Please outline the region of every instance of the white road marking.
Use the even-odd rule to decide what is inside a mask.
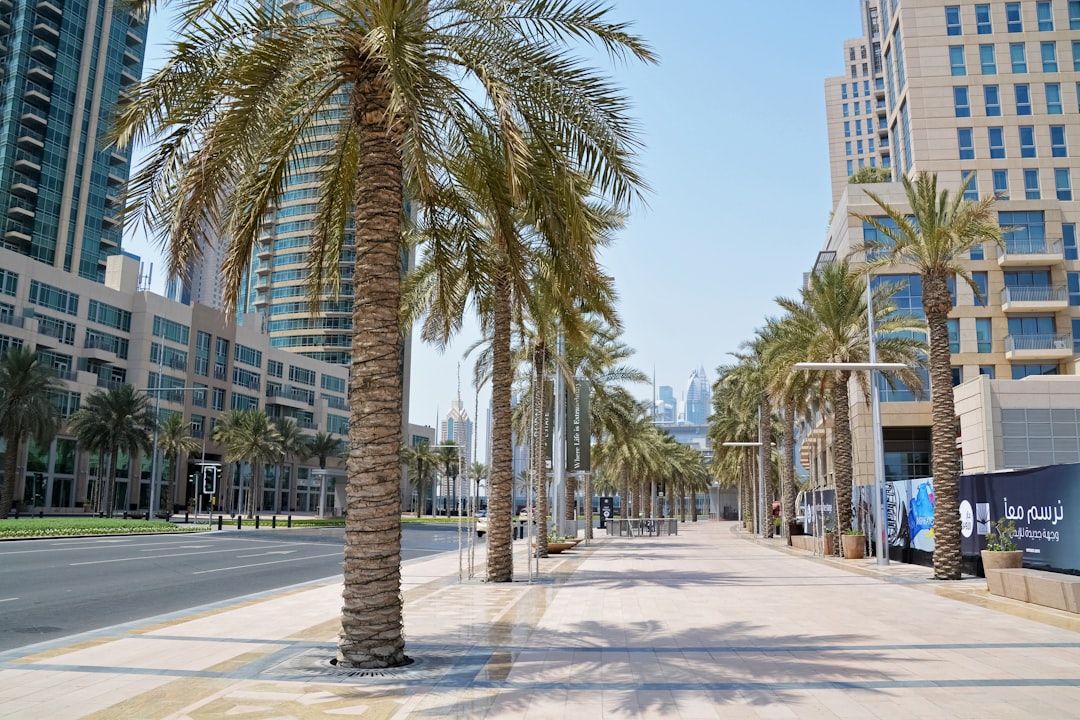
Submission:
[[[277,550],[275,551],[270,551],[263,553],[259,553],[247,555],[239,555],[235,557],[240,558],[256,557],[270,555],[280,555],[291,554],[297,551],[293,550]]]
[[[170,553],[152,556],[130,557],[109,559],[71,563],[70,566],[92,565],[146,559],[155,559],[181,556],[186,557],[204,554],[219,554],[229,552],[227,549],[215,549],[198,552]],[[269,549],[281,547],[281,543],[254,548],[245,548],[248,549]]]
[[[341,552],[336,552],[322,555],[308,556],[271,561],[224,568],[219,568],[193,572],[194,575],[212,573],[267,565],[314,559],[325,557],[341,556]]]
[[[0,602],[5,602],[16,601],[20,598],[16,598],[12,597],[13,598],[0,598]]]

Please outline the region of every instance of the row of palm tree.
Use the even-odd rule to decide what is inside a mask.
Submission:
[[[158,422],[149,396],[126,383],[89,394],[67,421],[67,431],[75,437],[82,448],[98,456],[99,482],[94,484],[90,501],[93,509],[112,515],[117,472],[122,453],[128,457],[152,452],[156,430],[158,450],[171,462],[174,474],[163,499],[164,507],[171,507],[172,488],[179,487],[179,457],[196,453],[201,447],[180,413],[170,413]],[[61,428],[63,422],[50,396],[62,387],[54,371],[41,363],[35,351],[14,347],[0,359],[0,437],[6,439],[3,486],[0,495],[0,508],[10,509],[16,479],[23,474],[18,464],[24,457],[27,438],[47,445]],[[316,456],[323,471],[329,458],[340,456],[343,440],[322,431],[311,437],[302,434],[295,420],[288,418],[270,419],[263,410],[233,410],[223,413],[211,436],[224,450],[224,459],[231,463],[249,463],[254,474],[244,510],[250,515],[259,509],[262,468],[297,458],[306,460]]]
[[[849,387],[854,374],[846,369],[823,372],[795,372],[794,362],[868,363],[872,326],[878,361],[905,364],[906,370],[883,373],[888,384],[901,383],[918,395],[925,392],[923,374],[928,368],[932,406],[932,467],[935,497],[935,535],[934,572],[937,579],[960,579],[959,481],[955,445],[953,393],[947,319],[953,305],[949,283],[954,277],[964,280],[979,294],[979,289],[960,260],[971,248],[987,242],[1002,245],[1003,237],[993,209],[993,196],[970,202],[963,197],[970,178],[957,190],[939,189],[936,175],[920,174],[913,179],[902,177],[907,207],[893,207],[871,191],[866,193],[880,207],[880,215],[855,214],[878,231],[880,239],[863,243],[854,250],[864,262],[857,269],[844,257],[816,269],[798,298],[776,298],[784,315],[769,319],[736,357],[737,362],[720,368],[714,391],[710,431],[716,449],[714,475],[726,484],[742,484],[750,476],[744,452],[722,446],[722,441],[763,438],[762,454],[778,438],[783,479],[779,491],[783,521],[793,520],[795,491],[793,463],[795,428],[825,409],[832,416],[831,449],[836,493],[837,531],[850,530],[853,474]],[[871,289],[872,321],[867,306],[867,278],[893,265],[912,269],[922,277],[922,316],[900,313],[892,300],[899,286],[881,277]],[[770,462],[764,462],[764,483],[771,494]],[[869,399],[865,374],[854,377]]]

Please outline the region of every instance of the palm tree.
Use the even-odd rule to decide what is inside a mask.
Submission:
[[[638,143],[623,100],[609,82],[566,53],[581,40],[603,47],[611,56],[653,61],[651,50],[591,1],[508,5],[490,0],[449,0],[316,2],[314,12],[297,14],[290,4],[182,0],[186,23],[165,67],[138,86],[118,120],[117,141],[165,139],[130,183],[132,204],[150,218],[152,230],[170,239],[170,271],[179,274],[210,237],[230,238],[224,265],[227,305],[233,305],[263,219],[318,134],[331,134],[309,260],[312,306],[340,288],[340,260],[347,237],[355,239],[354,287],[349,446],[365,453],[349,461],[344,602],[337,662],[348,667],[384,667],[405,664],[400,589],[399,431],[402,405],[400,308],[402,258],[400,236],[406,197],[418,204],[422,215],[436,205],[449,157],[471,152],[466,127],[480,125],[502,139],[517,181],[527,179],[526,135],[536,134],[552,164],[583,170],[598,192],[626,202],[641,184],[630,158]],[[503,280],[497,291],[505,301],[511,286]],[[496,472],[492,484],[510,483]],[[342,118],[331,129],[326,116]]]
[[[345,449],[345,442],[331,433],[318,431],[315,435],[307,440],[305,453],[297,453],[304,454],[309,458],[317,458],[321,470],[325,470],[328,459],[341,457]]]
[[[905,175],[902,179],[910,215],[890,205],[868,190],[867,194],[881,209],[892,225],[881,222],[883,218],[860,214],[854,216],[875,227],[884,240],[867,242],[861,249],[868,253],[867,271],[898,264],[914,267],[922,279],[922,302],[929,333],[929,368],[932,409],[932,455],[935,501],[935,530],[934,571],[936,579],[957,580],[961,577],[959,482],[954,429],[955,415],[947,321],[953,305],[948,281],[954,277],[962,278],[979,294],[979,288],[959,258],[977,245],[990,242],[1002,247],[1005,241],[994,210],[995,196],[986,196],[976,201],[964,200],[964,193],[975,175],[969,174],[960,188],[953,193],[946,189],[938,190],[937,174],[919,173],[913,181]]]
[[[450,514],[451,491],[453,492],[455,501],[457,497],[456,486],[456,481],[460,471],[460,448],[450,439],[433,449],[438,466],[442,469],[444,479],[446,480],[447,499],[446,504],[448,518]],[[437,514],[434,505],[433,512]]]
[[[479,509],[479,498],[480,486],[483,481],[488,479],[488,467],[485,463],[478,461],[474,461],[469,468],[469,477],[476,482],[475,495],[477,502],[477,509]]]
[[[250,519],[259,509],[264,466],[278,463],[283,455],[282,440],[280,430],[261,409],[248,410],[231,410],[224,413],[215,428],[213,439],[224,447],[224,457],[229,462],[248,463],[251,469],[251,476],[244,511]]]
[[[299,425],[295,419],[287,417],[280,417],[273,421],[279,433],[282,453],[277,472],[278,488],[275,492],[274,511],[279,511],[281,481],[284,475],[284,466],[293,458],[304,460],[310,457],[309,450],[309,438],[301,432]]]
[[[823,266],[814,273],[798,300],[777,297],[777,303],[789,314],[782,337],[777,339],[780,362],[790,364],[796,357],[808,362],[865,363],[869,360],[869,330],[866,301],[866,280],[845,261],[836,261]],[[874,328],[878,359],[882,362],[904,363],[908,366],[904,371],[884,373],[891,383],[898,379],[918,394],[922,391],[922,380],[916,369],[924,364],[925,344],[921,338],[924,327],[920,318],[898,312],[892,298],[899,286],[892,283],[881,283],[873,291]],[[851,507],[853,476],[852,443],[850,425],[849,383],[853,372],[846,369],[816,374],[823,394],[830,393],[833,422],[832,446],[836,495],[837,535],[851,528]],[[865,376],[859,375],[860,382],[866,387]]]
[[[96,391],[84,399],[81,407],[70,418],[68,427],[83,447],[91,451],[103,451],[109,462],[109,470],[104,492],[105,513],[111,517],[115,503],[114,490],[118,458],[121,450],[133,459],[138,451],[150,453],[153,443],[152,438],[157,422],[149,397],[126,383],[107,390]]]
[[[180,473],[179,460],[182,455],[196,453],[201,447],[200,442],[191,436],[189,425],[180,413],[170,413],[161,424],[158,431],[158,446],[164,457],[170,461],[173,471],[173,482],[167,486],[167,492],[164,504],[167,511],[171,512],[174,492],[179,490]]]
[[[60,421],[59,412],[50,399],[50,394],[61,387],[56,375],[40,363],[36,353],[28,349],[11,348],[0,359],[0,436],[6,440],[3,480],[0,484],[0,518],[6,518],[11,507],[17,479],[24,474],[20,466],[26,439],[33,437],[40,445],[49,443],[58,430]]]
[[[408,469],[411,483],[417,487],[417,496],[416,517],[420,518],[426,503],[426,485],[428,480],[433,480],[439,461],[429,443],[425,440],[413,446],[403,446],[401,453],[402,461]]]

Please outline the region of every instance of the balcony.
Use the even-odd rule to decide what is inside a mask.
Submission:
[[[19,147],[26,149],[28,148],[40,151],[44,149],[44,134],[24,127],[19,129],[17,141]]]
[[[115,342],[104,338],[92,336],[85,339],[84,348],[84,357],[105,363],[111,363],[116,361],[117,357],[117,350]]]
[[[60,34],[60,27],[56,22],[40,17],[33,27],[33,33],[38,36],[45,38],[53,42],[58,41]]]
[[[258,246],[257,255],[258,259],[263,260],[269,260],[273,255],[273,250],[270,243],[263,243]]]
[[[102,234],[99,239],[100,244],[104,249],[113,248],[119,248],[119,238],[112,237],[107,234]],[[111,228],[104,227],[105,231]],[[104,263],[104,258],[102,260]]]
[[[121,88],[127,89],[138,82],[138,78],[126,69],[123,69],[120,74],[121,84]]]
[[[214,376],[215,380],[223,381],[226,380],[227,374],[225,366],[219,366],[214,367]]]
[[[1052,311],[1068,309],[1068,296],[1067,289],[1063,286],[1034,286],[1030,287],[1007,287],[1001,292],[1002,312]]]
[[[1044,266],[1064,263],[1063,244],[1061,240],[1051,240],[1031,238],[1026,238],[1019,240],[1007,240],[1003,249],[999,249],[998,256],[998,263],[1000,267]]]
[[[52,84],[54,77],[52,71],[42,65],[34,64],[27,69],[27,77],[35,82]]]
[[[313,405],[308,394],[289,387],[277,389],[267,389],[267,405],[279,405],[296,408],[303,409],[307,408]]]
[[[125,183],[125,178],[114,169],[110,169],[107,175],[107,181],[109,186],[118,187],[122,187]]]
[[[60,20],[62,16],[62,10],[49,0],[39,0],[36,6],[38,12],[44,15],[52,15],[55,19]]]
[[[54,373],[59,379],[70,382],[78,382],[78,373],[72,371],[60,368],[53,368]]]
[[[30,173],[37,175],[41,172],[40,158],[32,154],[22,150],[16,150],[15,157],[14,167],[21,172],[26,173]]]
[[[1073,338],[1071,334],[1043,334],[1039,335],[1007,335],[1005,343],[1005,354],[1006,360],[1061,360],[1071,358],[1073,354]]]
[[[30,50],[31,56],[39,60],[51,62],[55,62],[57,58],[57,54],[55,50],[48,45],[42,42],[40,42],[33,45]]]
[[[6,313],[0,313],[0,324],[4,324],[19,328],[23,328],[25,324],[25,321],[23,317]]]
[[[257,292],[254,299],[253,303],[256,308],[265,308],[269,303],[269,298],[267,294],[263,292]]]
[[[26,221],[32,221],[36,215],[36,207],[34,203],[13,196],[10,201],[8,213],[10,218]]]
[[[38,185],[37,181],[24,176],[18,176],[14,181],[10,187],[13,194],[25,197],[37,197]]]
[[[12,244],[29,245],[32,239],[32,236],[26,232],[14,229],[10,229],[5,232],[4,237],[5,241]]]
[[[96,383],[97,387],[103,388],[109,390],[115,389],[127,384],[124,382],[111,379],[111,378],[99,375]]]
[[[24,105],[20,120],[23,124],[33,124],[43,128],[47,125],[47,111],[43,112],[40,108],[36,108],[28,105]]]

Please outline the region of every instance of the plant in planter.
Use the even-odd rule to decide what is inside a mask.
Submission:
[[[999,518],[990,523],[989,531],[986,536],[987,544],[986,549],[981,551],[981,557],[985,576],[987,570],[1018,568],[1023,567],[1023,551],[1019,550],[1014,539],[1016,530],[1014,521],[1003,518]],[[990,588],[988,578],[988,589]]]
[[[865,557],[866,536],[862,531],[854,529],[845,530],[841,538],[841,543],[844,559],[861,559]]]

